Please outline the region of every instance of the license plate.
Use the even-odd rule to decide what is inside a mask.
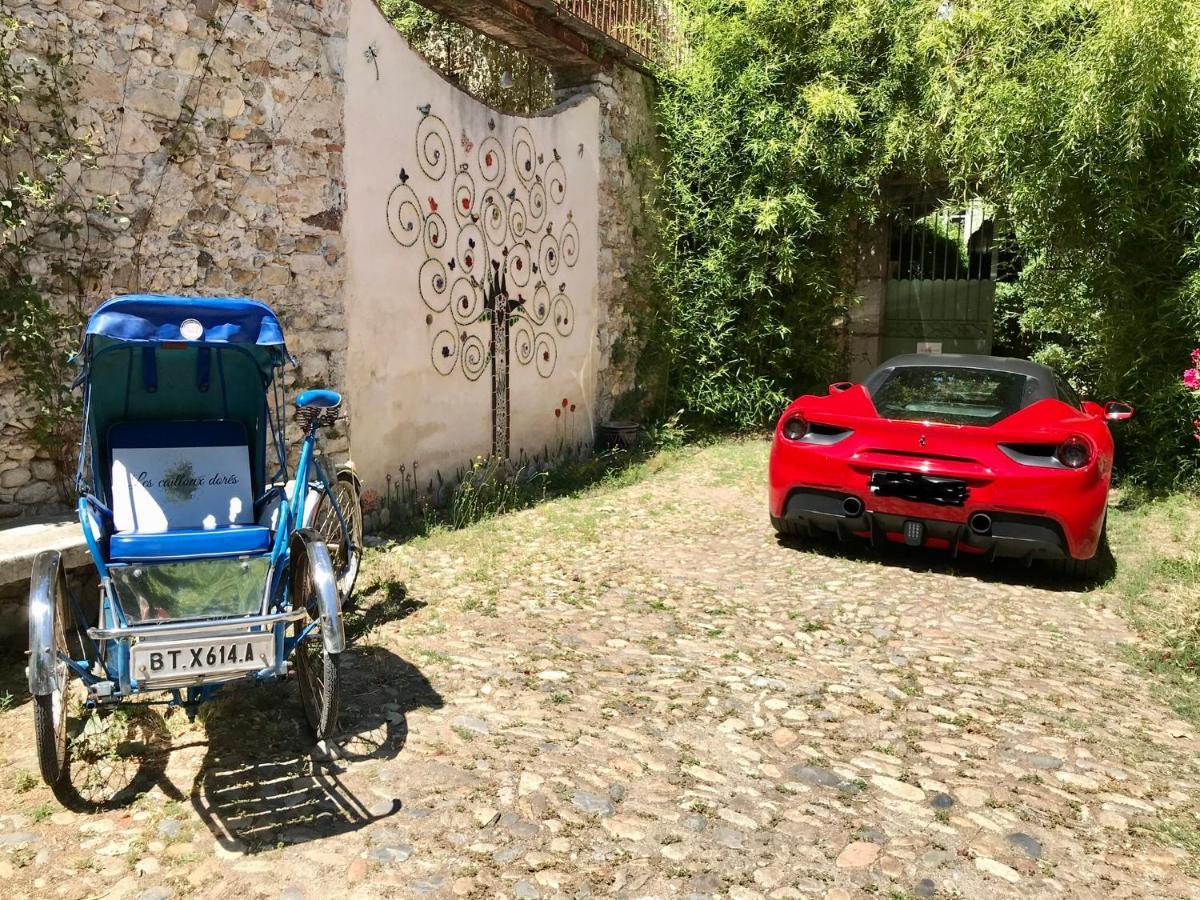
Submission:
[[[963,506],[970,493],[967,483],[960,479],[930,476],[917,473],[886,471],[876,471],[871,474],[869,482],[870,491],[874,496],[900,498],[913,502],[927,503],[943,506]]]
[[[255,671],[275,665],[275,643],[273,633],[246,634],[218,639],[210,638],[182,641],[141,641],[132,648],[132,666],[134,678],[139,681],[153,681],[161,679],[172,679],[183,676],[193,677],[198,681],[206,681],[218,676]]]

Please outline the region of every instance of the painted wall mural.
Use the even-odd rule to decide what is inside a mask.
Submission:
[[[413,471],[426,472],[432,489],[479,456],[523,460],[590,443],[595,370],[599,107],[591,96],[536,117],[507,117],[465,96],[426,65],[380,15],[371,0],[352,0],[347,67],[346,145],[349,363],[348,380],[352,398],[351,453],[369,487],[388,496],[393,478],[406,483]]]
[[[556,281],[563,267],[572,268],[579,262],[580,234],[567,200],[567,178],[558,147],[551,148],[549,159],[524,124],[513,129],[511,149],[496,136],[496,117],[488,117],[487,134],[474,140],[464,129],[454,142],[448,124],[426,104],[417,108],[422,117],[415,134],[414,159],[436,190],[421,201],[404,167],[387,199],[387,226],[393,238],[404,249],[420,245],[425,255],[414,286],[426,308],[426,325],[439,324],[430,349],[431,366],[442,376],[460,375],[473,382],[490,369],[492,404],[492,456],[510,456],[511,365],[532,366],[542,378],[551,378],[557,365],[558,339],[570,337],[575,325],[574,307],[565,281]],[[452,218],[445,216],[447,199]]]

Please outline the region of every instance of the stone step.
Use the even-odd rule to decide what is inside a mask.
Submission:
[[[78,520],[72,515],[62,515],[22,521],[18,524],[0,529],[0,637],[23,634],[27,626],[27,597],[33,561],[40,552],[51,549],[60,551],[68,571],[73,576],[83,575],[88,581],[93,566]]]

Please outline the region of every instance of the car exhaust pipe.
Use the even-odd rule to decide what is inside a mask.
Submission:
[[[987,513],[974,513],[969,520],[969,527],[972,532],[981,535],[985,535],[990,533],[992,526],[992,519]]]
[[[852,496],[847,496],[843,502],[842,507],[845,515],[849,518],[857,518],[863,513],[863,502],[857,498]]]

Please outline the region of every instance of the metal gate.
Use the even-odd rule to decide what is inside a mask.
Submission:
[[[994,217],[982,203],[934,203],[914,202],[895,216],[891,226],[889,265],[885,299],[882,345],[883,360],[905,353],[991,353],[997,261]]]

